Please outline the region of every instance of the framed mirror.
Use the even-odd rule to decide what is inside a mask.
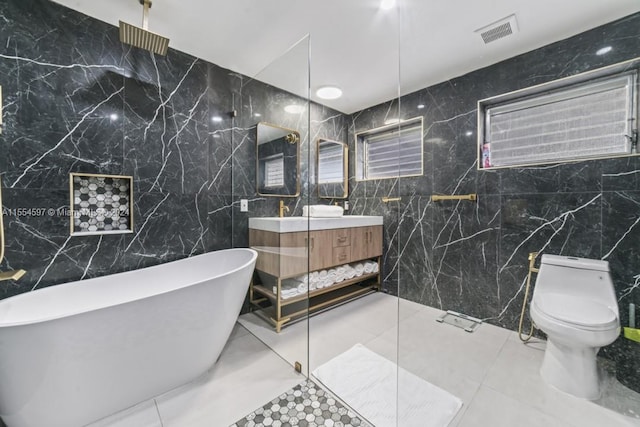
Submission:
[[[348,191],[348,148],[346,144],[341,142],[323,139],[319,139],[317,143],[317,165],[316,169],[317,173],[318,198],[346,198]]]
[[[262,122],[257,124],[257,168],[257,191],[258,195],[266,196],[297,197],[300,191],[300,162],[299,157],[300,135],[297,131]]]

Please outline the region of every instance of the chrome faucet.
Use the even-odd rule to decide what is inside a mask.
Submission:
[[[288,212],[290,211],[288,207],[284,205],[284,201],[280,199],[279,204],[279,216],[280,218],[284,217],[284,213],[285,211]]]

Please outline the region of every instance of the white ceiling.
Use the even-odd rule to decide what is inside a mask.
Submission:
[[[154,0],[149,17],[149,29],[170,38],[171,47],[303,96],[311,89],[311,99],[345,113],[351,113],[396,97],[449,79],[568,37],[640,10],[640,1],[633,0],[398,0],[399,8],[388,11],[379,10],[379,0]],[[53,0],[115,26],[121,20],[141,26],[142,8],[138,0]],[[485,45],[475,30],[515,13],[520,31],[516,35]],[[345,92],[339,100],[327,101],[316,99],[314,92],[321,85],[338,85]]]

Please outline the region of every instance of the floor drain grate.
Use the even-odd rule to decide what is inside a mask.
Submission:
[[[449,310],[447,312],[435,320],[441,323],[446,323],[463,329],[468,332],[474,332],[477,327],[482,323],[482,320]]]

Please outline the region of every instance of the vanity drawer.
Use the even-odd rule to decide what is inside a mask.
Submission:
[[[334,248],[339,247],[350,246],[350,228],[343,228],[341,229],[336,229],[332,230],[332,240]]]
[[[339,247],[333,247],[333,265],[341,265],[350,262],[350,258],[351,248],[350,246],[343,246]]]

